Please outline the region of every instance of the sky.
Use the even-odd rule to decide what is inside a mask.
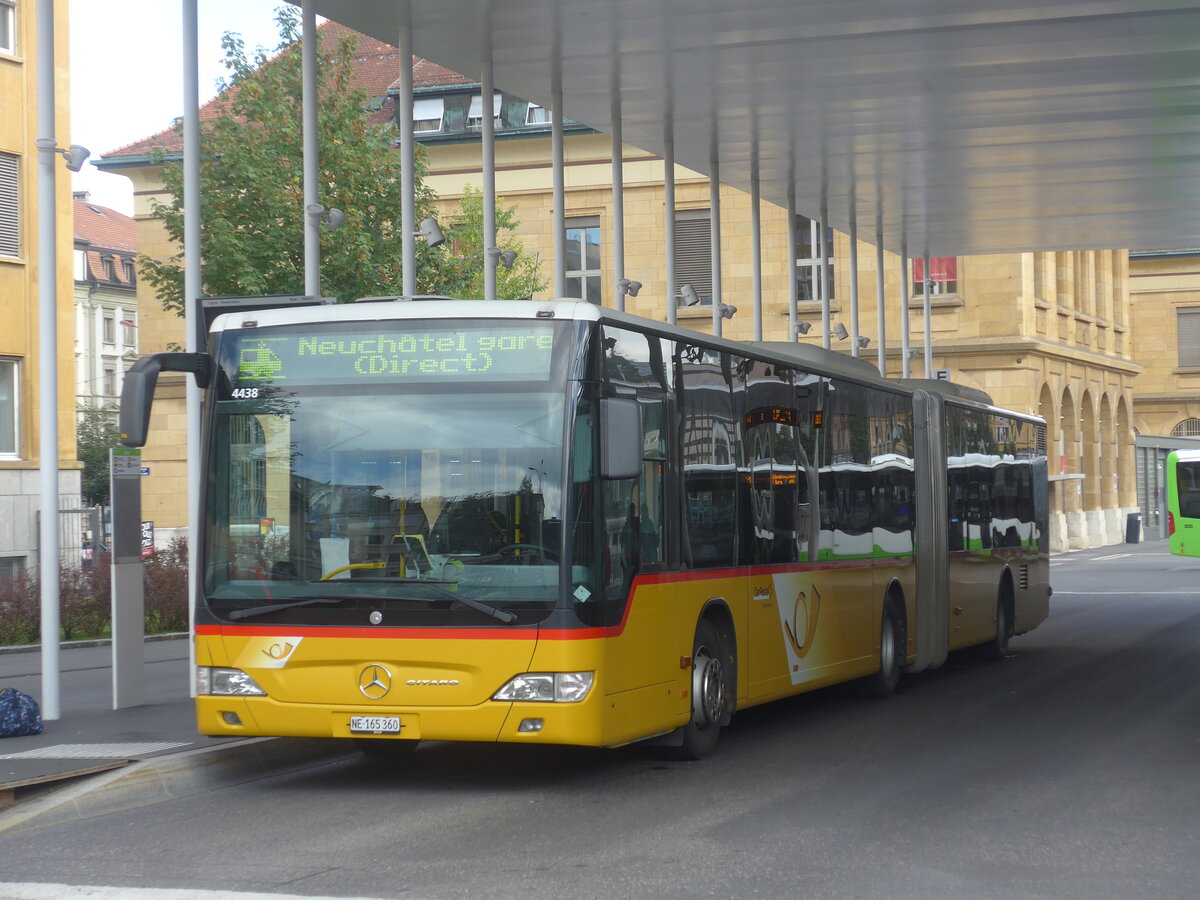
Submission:
[[[86,146],[92,154],[82,171],[72,176],[73,191],[89,190],[91,202],[133,215],[132,183],[125,177],[99,171],[91,162],[110,152],[168,128],[176,117],[183,115],[183,88],[181,2],[177,0],[73,0],[69,5],[71,84],[71,143]],[[274,15],[282,0],[198,0],[200,102],[204,104],[216,94],[216,80],[228,74],[222,62],[221,37],[227,30],[241,34],[249,51],[258,46],[274,49],[279,41]]]

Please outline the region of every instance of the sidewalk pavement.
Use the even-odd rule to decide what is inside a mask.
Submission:
[[[183,635],[144,642],[145,705],[118,710],[112,710],[112,647],[107,644],[62,645],[60,652],[60,718],[44,723],[43,734],[0,739],[0,832],[79,818],[237,783],[270,774],[319,764],[354,752],[346,742],[279,738],[215,738],[197,734],[189,677],[189,640]],[[0,689],[15,688],[41,701],[41,648],[0,648]]]

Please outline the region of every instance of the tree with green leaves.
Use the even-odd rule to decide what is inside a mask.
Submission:
[[[77,425],[77,457],[83,466],[81,478],[81,495],[84,503],[89,506],[105,506],[109,505],[110,480],[109,449],[120,447],[118,425],[113,421],[114,411],[91,405],[79,407],[79,419]]]
[[[231,73],[214,104],[221,114],[204,121],[201,139],[201,195],[203,199],[201,244],[203,292],[208,296],[302,294],[304,285],[302,137],[302,75],[298,13],[282,8],[276,14],[282,41],[273,59],[262,48],[249,55],[240,36],[228,32],[224,38],[225,64]],[[346,302],[364,296],[396,294],[402,287],[403,238],[400,213],[404,188],[400,153],[394,152],[395,124],[374,125],[369,118],[371,100],[363,89],[354,86],[354,41],[346,37],[333,47],[330,40],[318,40],[319,203],[345,212],[346,220],[336,232],[321,230],[321,281],[323,294]],[[468,280],[463,260],[446,247],[432,248],[417,240],[417,285],[421,293],[457,294]],[[164,261],[141,256],[140,268],[167,308],[183,313],[183,267],[182,253]],[[181,162],[160,156],[169,202],[153,204],[171,239],[183,246],[183,175]],[[424,153],[418,148],[416,168],[416,219],[435,215],[434,194],[424,183]]]
[[[495,208],[497,250],[514,252],[515,259],[511,267],[497,266],[496,291],[498,299],[527,299],[547,287],[548,281],[541,274],[539,257],[524,255],[524,244],[516,235],[518,224],[515,205],[508,205],[498,196]],[[483,245],[483,192],[466,184],[461,203],[461,212],[450,233],[464,278],[455,295],[467,298],[483,297],[485,249]]]

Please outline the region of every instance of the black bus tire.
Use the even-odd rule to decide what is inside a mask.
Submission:
[[[879,699],[890,697],[895,691],[900,679],[903,660],[903,646],[902,641],[903,625],[898,613],[894,599],[890,596],[884,601],[880,629],[880,667],[878,671],[861,682],[862,693],[867,696]]]
[[[715,752],[723,719],[727,716],[732,689],[729,682],[732,672],[727,665],[728,653],[718,629],[709,619],[702,619],[697,626],[692,653],[691,705],[692,717],[682,729],[682,742],[677,746],[660,747],[661,755],[671,759],[694,761],[708,757]]]

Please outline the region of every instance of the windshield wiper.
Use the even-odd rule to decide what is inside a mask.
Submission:
[[[411,584],[426,587],[440,598],[454,601],[494,618],[506,624],[511,624],[517,621],[517,616],[513,613],[463,595],[457,594],[436,586],[440,584],[453,584],[457,582],[441,580],[432,580],[398,577],[361,577],[353,580],[357,583]],[[406,596],[393,598],[421,602],[433,602],[431,598]]]
[[[357,595],[344,595],[340,596],[329,596],[315,597],[297,601],[279,604],[271,604],[255,607],[234,610],[228,614],[230,619],[238,620],[282,610],[312,605],[331,604],[337,604],[352,599],[357,599]]]
[[[459,595],[438,587],[437,584],[453,584],[448,581],[433,581],[401,577],[353,578],[354,583],[414,584],[426,587],[437,595],[438,599],[449,599],[496,619],[506,624],[517,622],[517,616],[512,612],[500,609],[469,597]],[[349,600],[367,597],[374,599],[401,599],[419,602],[432,602],[433,598],[414,596],[395,597],[388,595],[382,597],[378,595],[352,594],[314,597],[292,602],[239,609],[229,613],[229,619],[238,620],[284,610],[313,605],[336,604]]]

